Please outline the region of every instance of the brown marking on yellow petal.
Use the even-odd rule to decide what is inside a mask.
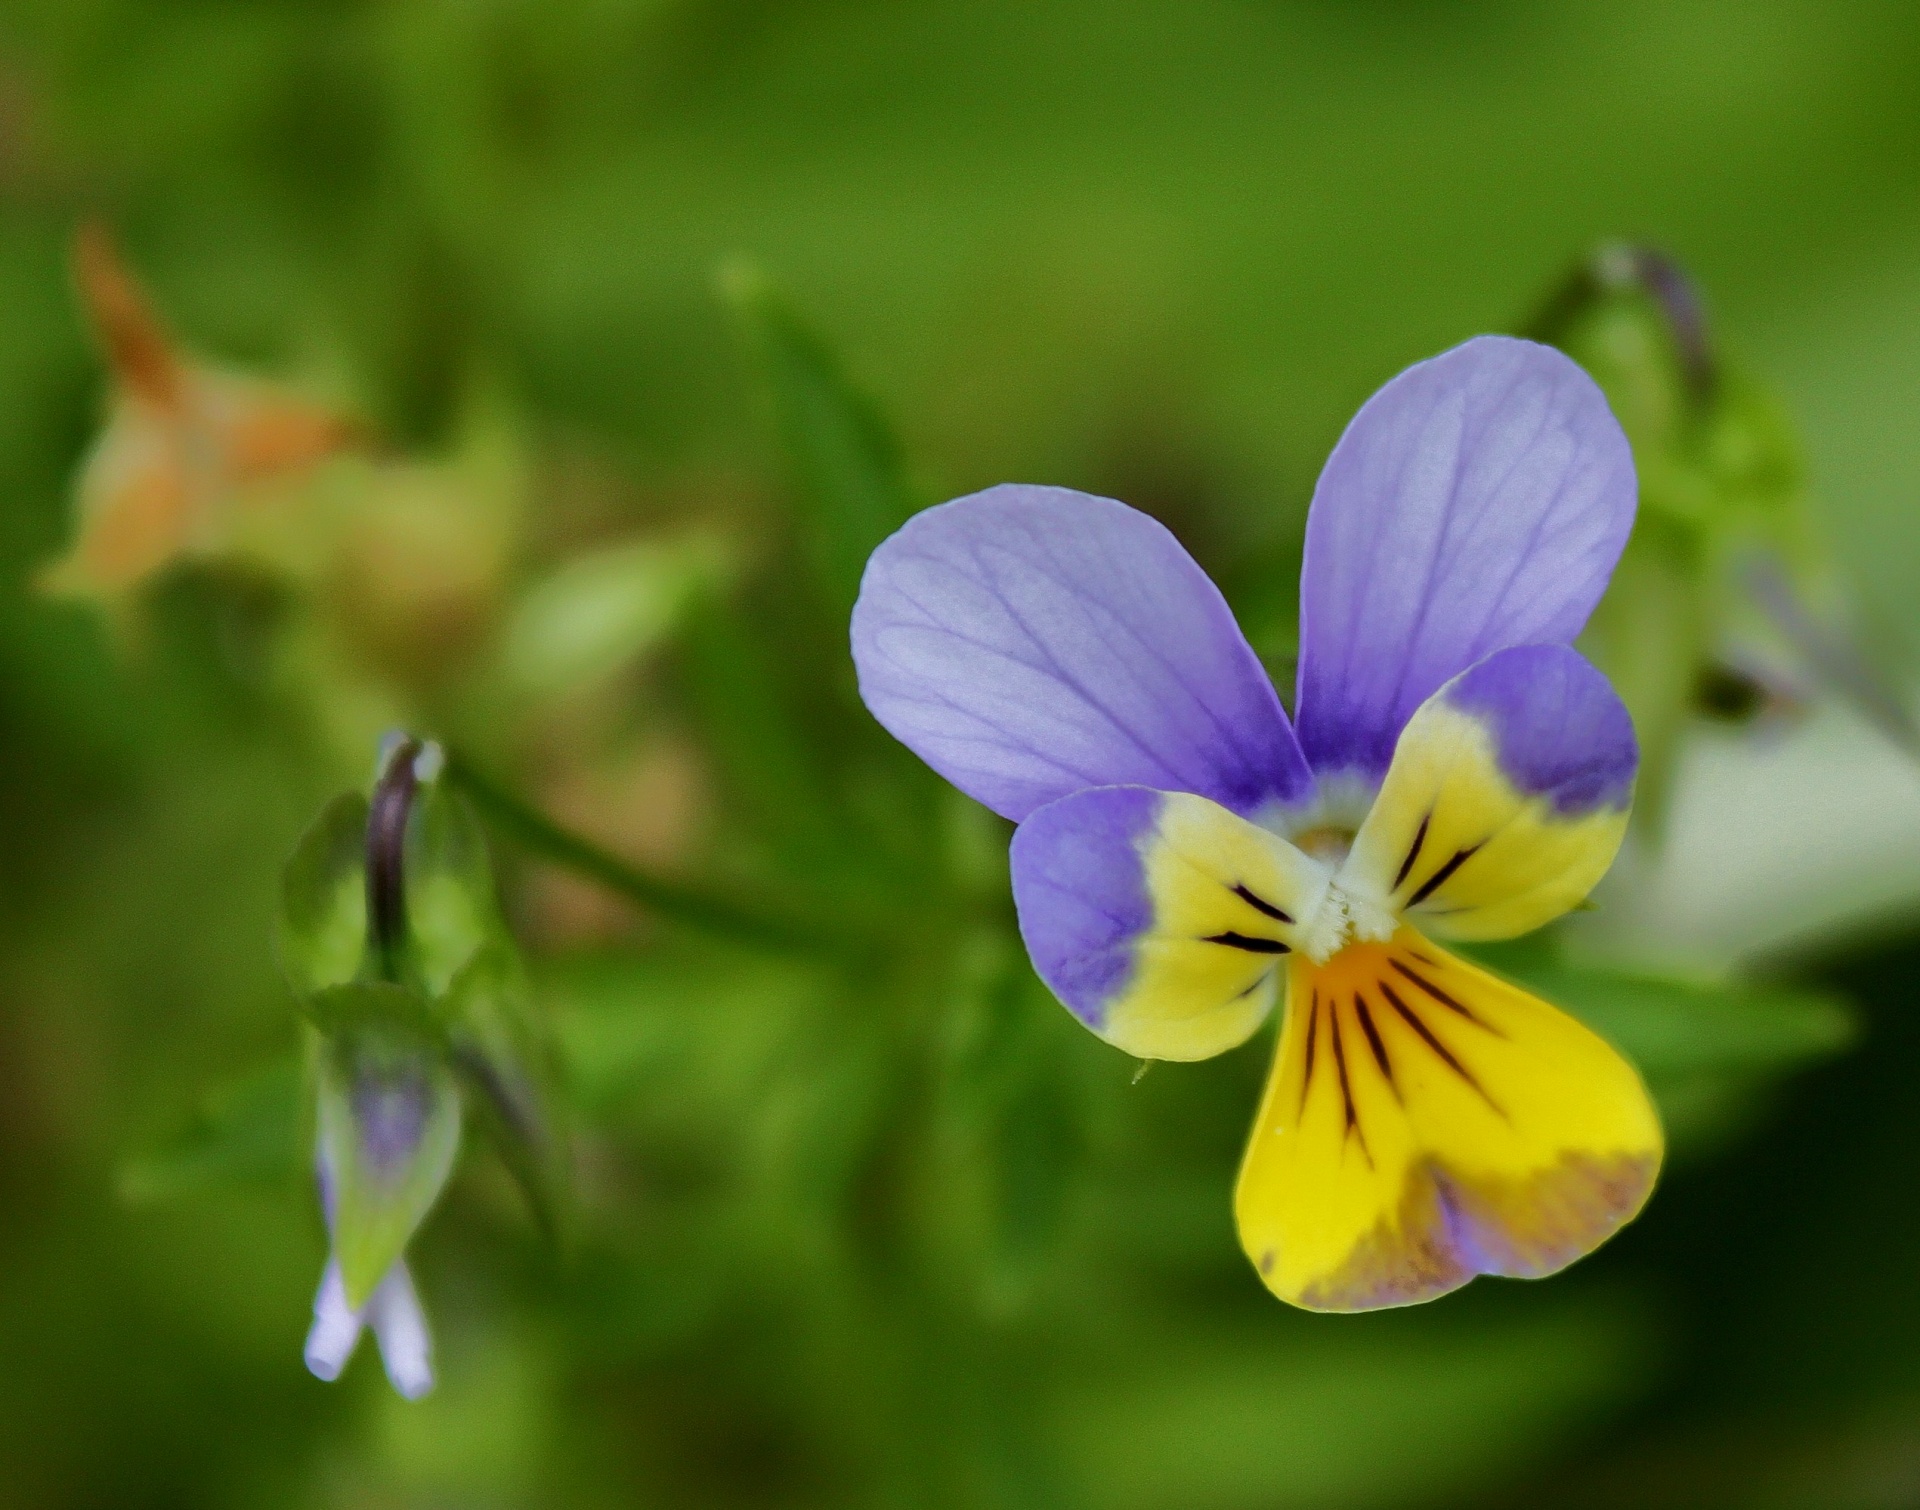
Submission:
[[[1636,1072],[1616,1051],[1566,1013],[1403,929],[1390,943],[1353,943],[1321,965],[1297,954],[1289,958],[1288,1007],[1267,1088],[1236,1186],[1235,1212],[1243,1246],[1276,1296],[1318,1310],[1362,1310],[1429,1300],[1481,1273],[1520,1276],[1549,1274],[1595,1247],[1638,1212],[1651,1190],[1663,1144],[1656,1112]]]
[[[1599,1157],[1570,1153],[1552,1168],[1517,1181],[1464,1180],[1430,1163],[1410,1170],[1397,1213],[1364,1235],[1338,1270],[1311,1285],[1297,1300],[1308,1309],[1347,1313],[1418,1303],[1459,1288],[1480,1273],[1533,1279],[1555,1273],[1597,1247],[1640,1212],[1653,1187],[1659,1160],[1650,1156]]]

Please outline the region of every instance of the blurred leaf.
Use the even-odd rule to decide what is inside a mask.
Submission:
[[[1150,1340],[1140,1337],[1067,1396],[1059,1419],[1064,1448],[1086,1489],[1087,1502],[1116,1510],[1264,1506],[1271,1510],[1483,1502],[1460,1497],[1526,1458],[1541,1438],[1623,1396],[1638,1380],[1648,1348],[1646,1318],[1614,1306],[1560,1304],[1513,1321],[1450,1333],[1414,1312],[1306,1332],[1275,1316],[1253,1338],[1180,1334]]]
[[[189,1122],[154,1147],[126,1158],[116,1181],[122,1198],[133,1204],[149,1204],[228,1184],[285,1178],[301,1164],[300,1138],[304,1076],[298,1059],[289,1058],[207,1091]]]
[[[497,942],[482,949],[457,974],[441,1008],[451,1060],[469,1091],[469,1103],[479,1109],[503,1156],[547,1231],[558,1233],[570,1208],[571,1165],[563,1108],[557,1091],[552,1044],[536,1008],[517,953]]]
[[[1580,644],[1604,670],[1630,712],[1642,754],[1634,795],[1636,821],[1658,833],[1665,812],[1699,674],[1708,657],[1707,601],[1701,587],[1703,572],[1698,541],[1693,534],[1662,518],[1640,519],[1620,561],[1609,590],[1590,621]]]
[[[741,900],[738,888],[670,878],[642,869],[558,824],[458,755],[448,756],[448,778],[471,796],[497,831],[504,832],[529,851],[669,919],[761,948],[816,951],[842,935],[839,914],[801,910],[793,898]],[[468,916],[446,934],[449,943],[470,935],[478,916]],[[456,904],[465,909],[473,901],[471,892]]]
[[[403,870],[407,924],[405,960],[430,999],[445,995],[457,974],[489,943],[505,936],[496,899],[491,860],[485,833],[464,796],[440,775],[419,782],[409,819]]]
[[[1020,1305],[1058,1246],[1075,1193],[1082,1189],[1087,1138],[1072,1072],[1072,1050],[1087,1047],[1075,1037],[1080,1029],[1038,981],[1012,929],[981,928],[964,942],[955,969],[951,1000],[944,1004],[951,1061],[946,1083],[956,1137],[954,1186],[975,1191],[976,1207],[955,1212],[983,1244],[984,1300],[1000,1310]],[[961,1206],[950,1192],[945,1201]]]
[[[617,1118],[624,1108],[647,1123],[693,1125],[709,1135],[737,1129],[739,1117],[753,1109],[792,1048],[793,1024],[821,1009],[828,986],[828,974],[810,962],[758,953],[745,955],[705,945],[676,943],[637,954],[594,954],[548,963],[540,971],[541,996],[548,1001],[577,1104],[600,1122]]]
[[[715,539],[699,538],[672,542],[633,541],[575,556],[534,585],[518,603],[505,630],[504,671],[514,688],[534,694],[563,693],[601,680],[658,646],[696,597],[722,574],[725,558]]]
[[[1686,1075],[1664,1075],[1650,1081],[1649,1088],[1657,1104],[1672,1161],[1700,1159],[1726,1151],[1754,1129],[1771,1105],[1775,1079],[1760,1071],[1720,1071]]]
[[[797,316],[766,276],[751,266],[736,264],[722,270],[720,291],[742,321],[769,384],[780,432],[795,468],[804,506],[804,542],[823,602],[837,616],[851,612],[869,553],[913,513],[919,503],[907,481],[900,443],[877,407],[853,385],[829,347]]]
[[[1585,643],[1621,691],[1641,734],[1645,756],[1635,825],[1658,834],[1685,724],[1699,709],[1700,689],[1728,670],[1771,687],[1799,683],[1850,703],[1902,749],[1920,751],[1920,728],[1853,628],[1841,574],[1810,503],[1800,442],[1785,406],[1717,349],[1694,289],[1676,263],[1649,248],[1609,244],[1580,263],[1531,328],[1581,363],[1601,386],[1633,447],[1641,506],[1632,538]]]
[[[703,744],[755,832],[777,846],[791,863],[812,864],[834,840],[832,803],[816,757],[795,718],[763,644],[735,607],[710,591],[692,604],[681,640],[685,694],[699,725]]]
[[[304,997],[355,980],[363,967],[367,946],[366,886],[364,851],[369,806],[364,796],[348,792],[331,800],[301,838],[283,870],[277,951],[283,970],[296,994]]]
[[[420,1010],[403,989],[382,982],[340,987],[324,994],[323,1039],[318,1056],[319,1138],[333,1238],[351,1306],[363,1305],[405,1247],[437,1199],[451,1171],[459,1147],[461,1110],[458,1085],[438,1042],[412,1025]]]
[[[1838,1054],[1852,1045],[1858,1033],[1853,1013],[1842,1000],[1822,992],[1737,984],[1709,984],[1622,972],[1591,965],[1553,964],[1526,971],[1520,978],[1528,988],[1574,1013],[1626,1053],[1650,1080],[1725,1071],[1783,1070]]]

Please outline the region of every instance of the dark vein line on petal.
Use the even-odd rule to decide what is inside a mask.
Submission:
[[[1430,896],[1442,885],[1468,860],[1481,848],[1481,843],[1465,849],[1459,850],[1415,891],[1406,904],[1408,908],[1416,907]]]
[[[1272,919],[1290,925],[1295,921],[1289,914],[1258,896],[1243,884],[1236,884],[1232,889],[1237,896],[1260,912]]]
[[[1396,1081],[1387,1050],[1364,997],[1356,991],[1354,997],[1356,1014],[1382,1076],[1398,1101],[1405,1104]]]
[[[1419,856],[1428,833],[1433,814],[1430,808],[1420,821],[1410,848],[1399,869],[1389,890],[1390,894],[1397,892],[1409,875]]]
[[[1391,967],[1439,1003],[1486,1031],[1504,1039],[1505,1034],[1485,1021],[1456,998],[1430,981],[1395,957],[1387,962]]]
[[[1329,1016],[1339,1083],[1344,1108],[1343,1147],[1347,1136],[1351,1134],[1356,1138],[1370,1167],[1374,1165],[1363,1131],[1360,1125],[1350,1085],[1337,1003],[1329,1001]]]
[[[1291,953],[1290,946],[1281,941],[1246,935],[1233,931],[1227,931],[1219,934],[1203,937],[1200,941],[1227,946],[1251,953],[1275,955]]]
[[[1390,983],[1382,981],[1378,986],[1385,998],[1398,1014],[1442,1061],[1486,1102],[1489,1107],[1505,1120],[1507,1115],[1480,1084],[1477,1079],[1439,1039],[1414,1010],[1399,996]]]
[[[1316,988],[1311,995],[1310,1013],[1305,1050],[1305,1058],[1299,1106],[1296,1116],[1296,1122],[1303,1116],[1315,1066],[1315,1055],[1319,1014],[1318,994]]]

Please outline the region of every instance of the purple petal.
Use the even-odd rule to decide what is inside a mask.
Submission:
[[[1135,946],[1154,918],[1139,850],[1156,826],[1164,795],[1141,786],[1094,789],[1037,811],[1015,833],[1011,852],[1012,885],[1021,931],[1037,973],[1064,1005],[1096,1034],[1104,1028],[1107,1008],[1124,987],[1133,970]]]
[[[362,1330],[362,1318],[349,1306],[339,1265],[329,1258],[313,1307],[314,1320],[305,1344],[304,1356],[307,1367],[318,1378],[329,1383],[336,1380],[356,1349]]]
[[[1274,690],[1215,586],[1167,530],[1149,517],[1114,501],[1058,488],[1005,485],[921,512],[876,550],[867,568],[852,623],[852,644],[862,697],[880,722],[950,782],[1016,822],[1039,806],[1090,786],[1135,784],[1200,794],[1244,814],[1272,797],[1289,802],[1304,798],[1312,782]]]
[[[1501,771],[1522,794],[1549,798],[1559,815],[1571,817],[1601,808],[1622,809],[1630,802],[1638,760],[1638,746],[1630,715],[1604,676],[1575,650],[1559,645],[1535,645],[1506,650],[1489,656],[1456,679],[1445,691],[1445,702],[1479,720],[1492,737]]]
[[[1304,941],[1299,922],[1319,913],[1330,881],[1325,869],[1272,833],[1199,796],[1131,787],[1087,789],[1037,810],[1017,829],[1012,846],[1012,883],[1021,932],[1039,976],[1080,1021],[1108,1042],[1139,1057],[1191,1061],[1211,1057],[1243,1043],[1258,1027],[1276,999],[1287,956]]]
[[[1415,713],[1401,734],[1392,764],[1340,870],[1338,882],[1350,902],[1361,897],[1438,936],[1467,941],[1517,937],[1557,918],[1587,895],[1609,868],[1625,835],[1638,757],[1630,716],[1602,675],[1569,646],[1530,646],[1498,651],[1448,683]]]
[[[1442,684],[1494,651],[1521,644],[1570,643],[1603,592],[1632,525],[1637,488],[1630,447],[1599,388],[1574,362],[1551,348],[1505,337],[1479,337],[1402,373],[1373,396],[1349,425],[1320,476],[1308,522],[1302,577],[1301,655],[1296,709],[1302,746],[1315,772],[1354,770],[1374,779],[1386,770],[1399,732],[1415,709]]]

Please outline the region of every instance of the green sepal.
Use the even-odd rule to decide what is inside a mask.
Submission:
[[[1657,833],[1663,824],[1702,669],[1708,659],[1708,602],[1700,587],[1704,574],[1696,535],[1662,517],[1641,517],[1621,557],[1610,588],[1590,620],[1580,644],[1606,674],[1631,715],[1641,754],[1634,796],[1635,821]]]
[[[417,990],[390,982],[363,980],[319,991],[302,1003],[307,1020],[322,1036],[329,1039],[366,1030],[412,1035],[433,1046],[442,1043],[441,1023],[431,1004]]]
[[[792,309],[764,274],[749,266],[735,265],[722,271],[720,291],[741,320],[767,380],[781,436],[791,458],[804,505],[804,544],[825,605],[836,617],[851,611],[870,552],[914,513],[920,502],[907,480],[902,446],[878,407],[852,383],[836,356]]]
[[[401,950],[402,978],[433,1001],[445,995],[457,975],[484,947],[503,936],[487,839],[467,800],[441,778],[420,782],[409,821],[403,869],[407,933]]]
[[[462,968],[439,1006],[449,1058],[466,1092],[466,1100],[477,1112],[549,1237],[562,1236],[572,1207],[571,1155],[550,1034],[538,1014],[520,957],[511,947],[497,942],[484,947]]]
[[[430,1211],[451,1173],[460,1142],[461,1102],[458,1082],[437,1036],[422,1025],[427,1009],[414,994],[389,983],[360,983],[323,992],[312,1013],[321,1030],[315,1053],[318,1096],[318,1138],[336,1258],[353,1308],[364,1305]]]
[[[283,870],[276,953],[291,988],[301,999],[360,978],[367,961],[365,850],[368,802],[360,793],[345,793],[330,800],[299,840]]]

